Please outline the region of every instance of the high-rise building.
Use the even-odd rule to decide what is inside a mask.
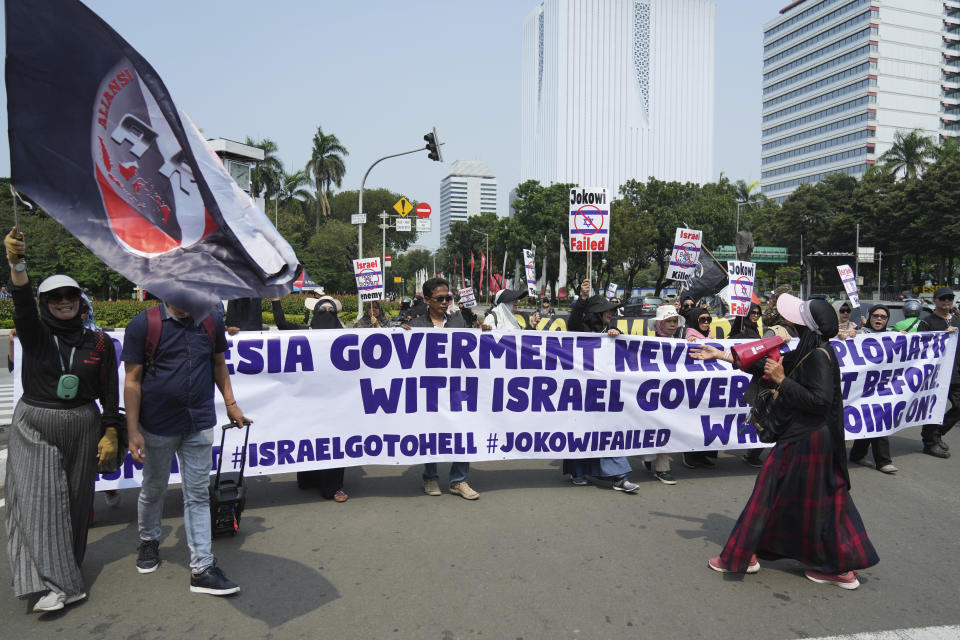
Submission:
[[[449,173],[441,182],[439,222],[441,243],[445,240],[453,222],[465,221],[468,217],[490,212],[496,214],[497,208],[497,183],[495,175],[486,164],[480,161],[468,161],[458,160],[453,163]]]
[[[816,182],[830,174],[841,172],[860,177],[893,144],[895,133],[919,129],[934,139],[960,134],[960,3],[956,0],[798,0],[780,10],[780,16],[763,27],[762,192],[780,203],[801,184]]]
[[[646,180],[650,177],[703,183],[713,180],[715,79],[715,4],[704,0],[544,0],[532,10],[523,23],[521,178],[548,183],[568,182],[587,187],[607,187],[614,193],[628,179]]]

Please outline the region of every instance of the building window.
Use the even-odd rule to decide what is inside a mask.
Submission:
[[[773,93],[805,79],[812,77],[830,69],[840,66],[866,56],[869,54],[870,48],[869,44],[841,56],[815,66],[788,78],[764,88],[762,93],[765,95]]]
[[[783,189],[795,187],[804,184],[818,182],[829,175],[837,173],[844,173],[848,175],[857,176],[862,175],[866,170],[868,165],[865,163],[852,166],[824,172],[817,174],[762,186],[762,192],[766,193]]]
[[[832,101],[842,96],[862,90],[876,85],[876,80],[872,78],[866,79],[860,81],[796,104],[771,114],[763,116],[763,123],[769,122],[823,103]]]
[[[809,145],[763,158],[762,161],[763,166],[796,157],[857,141],[864,140],[869,137],[871,132],[866,129]]]
[[[762,145],[762,151],[769,151],[785,145],[790,144],[821,135],[822,134],[863,123],[868,121],[868,114],[865,113],[850,117],[783,138]]]
[[[870,0],[856,0],[856,1],[842,7],[794,31],[780,39],[765,46],[763,51],[766,53],[786,44],[796,39],[802,35],[815,30],[835,19],[856,9],[869,4]]]
[[[866,73],[870,70],[871,62],[865,62],[861,64],[804,86],[767,101],[762,104],[764,110],[790,101],[800,96],[814,91],[848,78]]]
[[[876,102],[876,96],[865,96],[849,102],[834,106],[776,126],[762,131],[762,136],[764,137],[775,134],[810,123],[814,122],[818,120]],[[874,117],[867,116],[872,120]]]
[[[800,67],[812,61],[844,48],[862,39],[867,39],[870,35],[870,29],[866,28],[829,45],[806,55],[782,66],[765,73],[762,78],[764,82],[779,76],[784,73]],[[870,45],[870,53],[875,55],[877,52],[877,45]]]
[[[770,178],[823,165],[841,161],[860,156],[865,156],[867,153],[867,147],[863,147],[846,151],[779,168],[762,172],[762,179]]]
[[[853,27],[863,24],[868,23],[871,12],[867,11],[844,22],[830,29],[810,38],[764,60],[764,67],[768,66],[778,61],[789,57],[809,47],[832,38]]]

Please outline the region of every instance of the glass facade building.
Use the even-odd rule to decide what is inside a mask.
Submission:
[[[781,202],[801,184],[816,182],[835,172],[859,177],[893,144],[896,133],[919,129],[935,140],[958,134],[960,119],[960,0],[797,0],[780,11],[780,16],[764,26],[762,99],[761,186],[764,195]]]

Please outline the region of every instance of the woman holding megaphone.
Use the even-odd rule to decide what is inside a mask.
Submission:
[[[752,399],[763,375],[779,388],[775,407],[787,425],[763,465],[749,499],[720,555],[707,563],[714,571],[757,573],[761,568],[757,557],[767,560],[793,558],[810,567],[804,574],[812,581],[855,590],[860,584],[855,573],[880,561],[849,493],[850,482],[847,470],[839,364],[829,342],[838,332],[838,318],[833,308],[823,300],[804,301],[784,293],[777,301],[777,311],[797,328],[801,343],[779,361],[767,357],[753,363],[743,362],[744,369],[755,376],[746,397]],[[734,363],[733,354],[705,344],[692,357],[703,360],[719,358]]]

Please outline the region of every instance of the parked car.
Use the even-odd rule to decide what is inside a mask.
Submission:
[[[664,303],[661,298],[650,296],[639,296],[629,298],[623,308],[623,315],[632,317],[651,316],[655,315],[657,307]]]

